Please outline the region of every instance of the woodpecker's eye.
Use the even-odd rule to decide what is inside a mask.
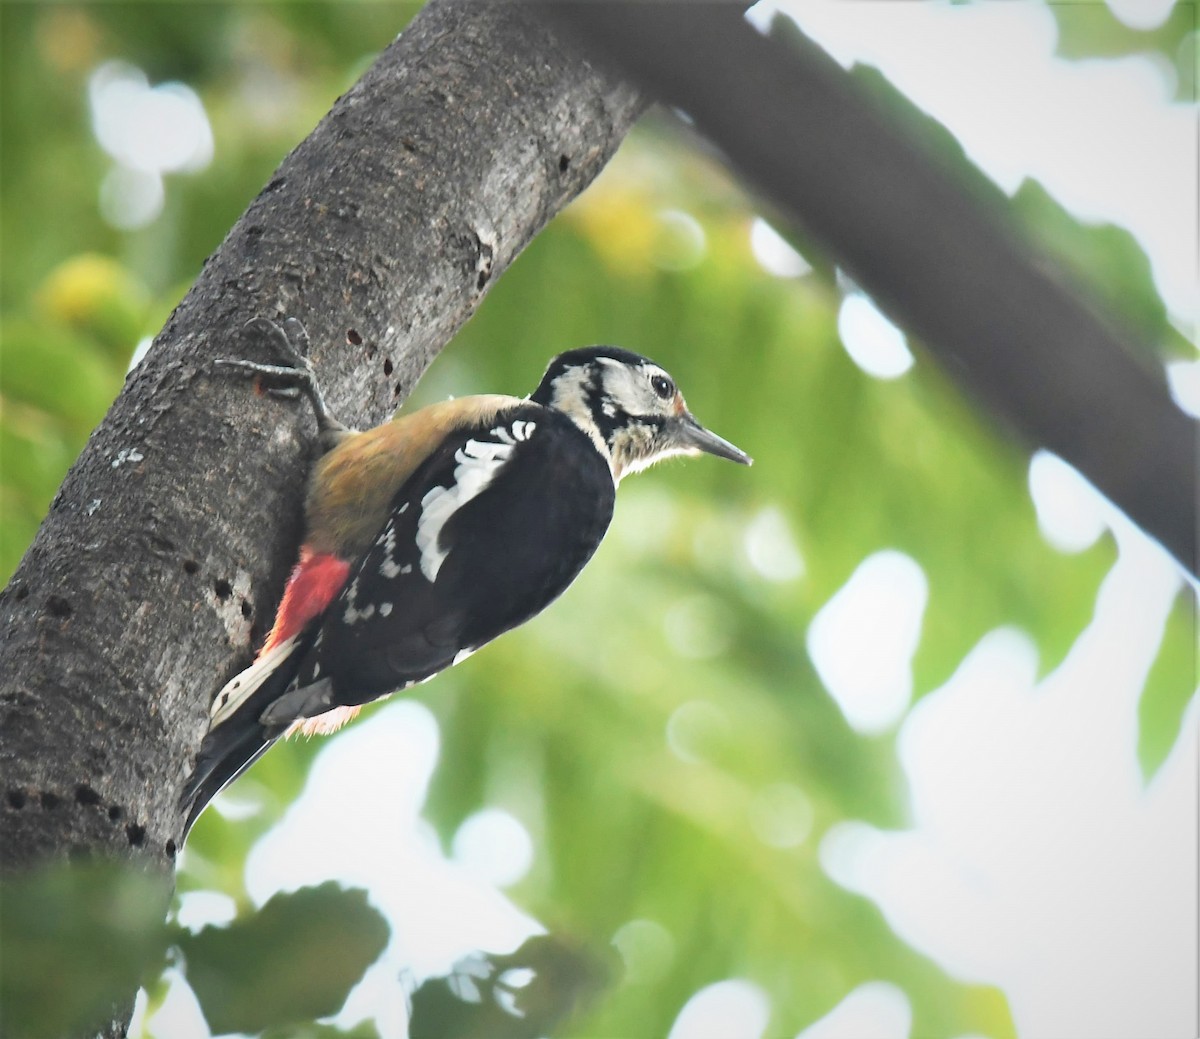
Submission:
[[[652,387],[656,394],[662,399],[666,400],[673,396],[675,391],[675,387],[670,379],[662,375],[654,375],[651,380]]]

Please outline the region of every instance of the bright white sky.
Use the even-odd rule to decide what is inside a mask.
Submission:
[[[1081,220],[1113,222],[1132,231],[1149,254],[1159,288],[1172,313],[1190,324],[1195,322],[1197,299],[1197,130],[1194,106],[1169,103],[1174,86],[1160,69],[1141,57],[1073,62],[1053,58],[1057,29],[1049,8],[1039,3],[896,3],[885,0],[805,0],[793,3],[766,1],[754,8],[760,25],[775,8],[791,12],[804,30],[843,64],[876,64],[903,93],[953,131],[972,159],[1010,194],[1026,176],[1034,178]],[[1139,0],[1130,6],[1163,8],[1161,1]]]
[[[1033,643],[1015,630],[989,633],[949,681],[910,712],[911,661],[929,588],[917,561],[887,550],[867,559],[806,633],[819,671],[851,723],[871,732],[898,726],[898,754],[912,789],[912,830],[885,834],[850,819],[822,837],[821,858],[833,880],[876,901],[899,934],[958,976],[1001,985],[1008,993],[1022,1036],[1109,1038],[1196,1035],[1196,704],[1177,748],[1146,790],[1136,766],[1136,702],[1179,580],[1173,565],[1054,459],[1039,456],[1030,479],[1047,535],[1064,550],[1087,547],[1105,524],[1117,530],[1121,556],[1098,598],[1096,617],[1063,666],[1038,682]],[[905,94],[953,129],[973,159],[1007,191],[1032,175],[1078,217],[1125,225],[1146,248],[1162,295],[1183,328],[1197,317],[1196,109],[1172,103],[1160,72],[1143,60],[1064,62],[1053,57],[1055,26],[1049,11],[1036,3],[968,4],[800,0],[790,6],[804,29],[843,62],[876,63]],[[424,707],[399,701],[330,746],[316,764],[303,797],[249,858],[248,887],[259,903],[277,891],[335,878],[366,886],[395,929],[390,962],[372,971],[347,1004],[343,1024],[379,1012],[384,1037],[402,1036],[404,1016],[396,971],[439,972],[472,948],[512,949],[538,927],[499,891],[522,875],[537,852],[517,820],[492,810],[467,823],[448,862],[418,815],[439,744],[436,725]],[[761,1039],[770,1014],[766,994],[748,980],[731,979],[700,991],[681,1012],[669,1039]],[[903,991],[876,981],[856,988],[800,1039],[907,1039],[912,1016]],[[856,301],[847,328],[879,328],[880,353],[855,359],[878,378],[902,378],[912,358],[882,318]],[[162,1039],[202,1039],[208,1032],[182,985],[147,1026]],[[887,674],[866,673],[845,653],[845,631],[856,627],[883,640]],[[914,624],[886,633],[870,618],[896,597],[910,603]],[[186,905],[197,921],[229,911],[219,901]],[[1134,11],[1145,19],[1165,10],[1163,0],[1139,0]],[[772,273],[795,276],[804,267],[778,255]],[[803,580],[803,562],[786,557],[788,579]],[[769,252],[775,245],[760,228],[758,245]]]

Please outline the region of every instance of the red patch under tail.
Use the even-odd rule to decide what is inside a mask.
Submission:
[[[349,562],[331,554],[314,553],[306,546],[301,548],[300,559],[289,579],[272,628],[266,641],[259,653],[260,657],[301,630],[309,621],[323,612],[344,587],[350,568]]]

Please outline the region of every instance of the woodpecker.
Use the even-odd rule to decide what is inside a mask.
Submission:
[[[281,366],[234,359],[217,362],[271,381],[277,396],[307,396],[317,418],[320,454],[311,471],[305,505],[306,535],[267,639],[253,663],[221,688],[212,706],[209,728],[180,802],[186,814],[184,837],[208,802],[285,733],[331,733],[355,715],[362,705],[431,678],[542,611],[567,588],[595,552],[611,521],[616,487],[624,477],[672,455],[710,454],[749,466],[751,457],[696,422],[670,374],[646,357],[610,345],[575,349],[556,356],[528,399],[488,394],[447,400],[360,432],[345,427],[330,416],[308,358],[308,336],[295,318],[281,325],[259,317],[246,326],[287,359]]]

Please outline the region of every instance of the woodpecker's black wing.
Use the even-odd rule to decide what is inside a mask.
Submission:
[[[311,715],[331,697],[335,705],[361,704],[430,677],[541,611],[563,592],[596,550],[611,520],[615,488],[609,465],[590,439],[562,413],[527,401],[498,413],[490,422],[451,432],[394,497],[386,525],[351,571],[347,586],[323,617],[314,645],[304,656],[295,681],[300,690],[328,680],[332,688],[314,705],[303,705],[301,714]]]

